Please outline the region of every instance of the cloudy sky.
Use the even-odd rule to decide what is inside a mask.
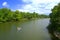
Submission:
[[[60,2],[60,0],[0,0],[0,8],[6,7],[12,9],[12,10],[16,10],[28,12],[36,12],[40,14],[49,14],[50,13],[52,8]]]

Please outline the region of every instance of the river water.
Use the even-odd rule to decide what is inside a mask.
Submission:
[[[36,20],[33,20],[25,22],[20,23],[22,22],[10,22],[8,23],[9,22],[5,23],[1,23],[0,26],[0,40],[51,40],[50,36],[46,27],[49,25],[49,19],[40,19]]]

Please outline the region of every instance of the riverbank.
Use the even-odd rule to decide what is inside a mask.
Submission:
[[[14,21],[15,20],[9,21],[4,22],[6,21],[4,21],[0,22],[0,23],[4,23],[13,22],[23,22],[21,23],[33,20],[44,19],[51,19],[49,18],[34,18],[30,19],[24,18],[25,19],[21,19],[17,21],[16,20]]]
[[[50,26],[49,24],[48,29],[50,33],[53,37],[52,36],[53,40],[60,40],[60,3],[59,3],[51,9],[51,12],[49,16],[50,16]]]
[[[49,16],[44,14],[39,14],[35,12],[30,13],[32,12],[22,12],[18,10],[14,11],[10,10],[12,9],[6,8],[0,8],[0,23],[4,22],[2,23],[6,22],[17,21],[30,20],[38,18],[49,18]]]

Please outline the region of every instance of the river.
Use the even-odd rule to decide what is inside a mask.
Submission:
[[[50,36],[46,27],[49,25],[49,19],[40,19],[36,20],[33,20],[21,23],[22,22],[11,22],[7,23],[9,22],[3,23],[1,23],[0,26],[0,40],[51,40]]]

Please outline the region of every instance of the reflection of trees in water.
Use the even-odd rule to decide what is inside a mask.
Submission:
[[[60,33],[60,31],[58,29],[60,25],[57,25],[57,24],[49,24],[47,28],[48,30],[52,40],[60,40],[57,36],[58,36],[58,33]],[[59,34],[60,35],[60,34]],[[56,35],[57,35],[57,36]]]
[[[11,31],[11,29],[14,25],[14,27],[18,27],[19,25],[19,23],[17,22],[7,22],[5,23],[1,23],[0,26],[0,32],[7,32]]]
[[[3,23],[1,24],[0,25],[0,32],[6,32],[10,31],[12,24],[8,23]]]

